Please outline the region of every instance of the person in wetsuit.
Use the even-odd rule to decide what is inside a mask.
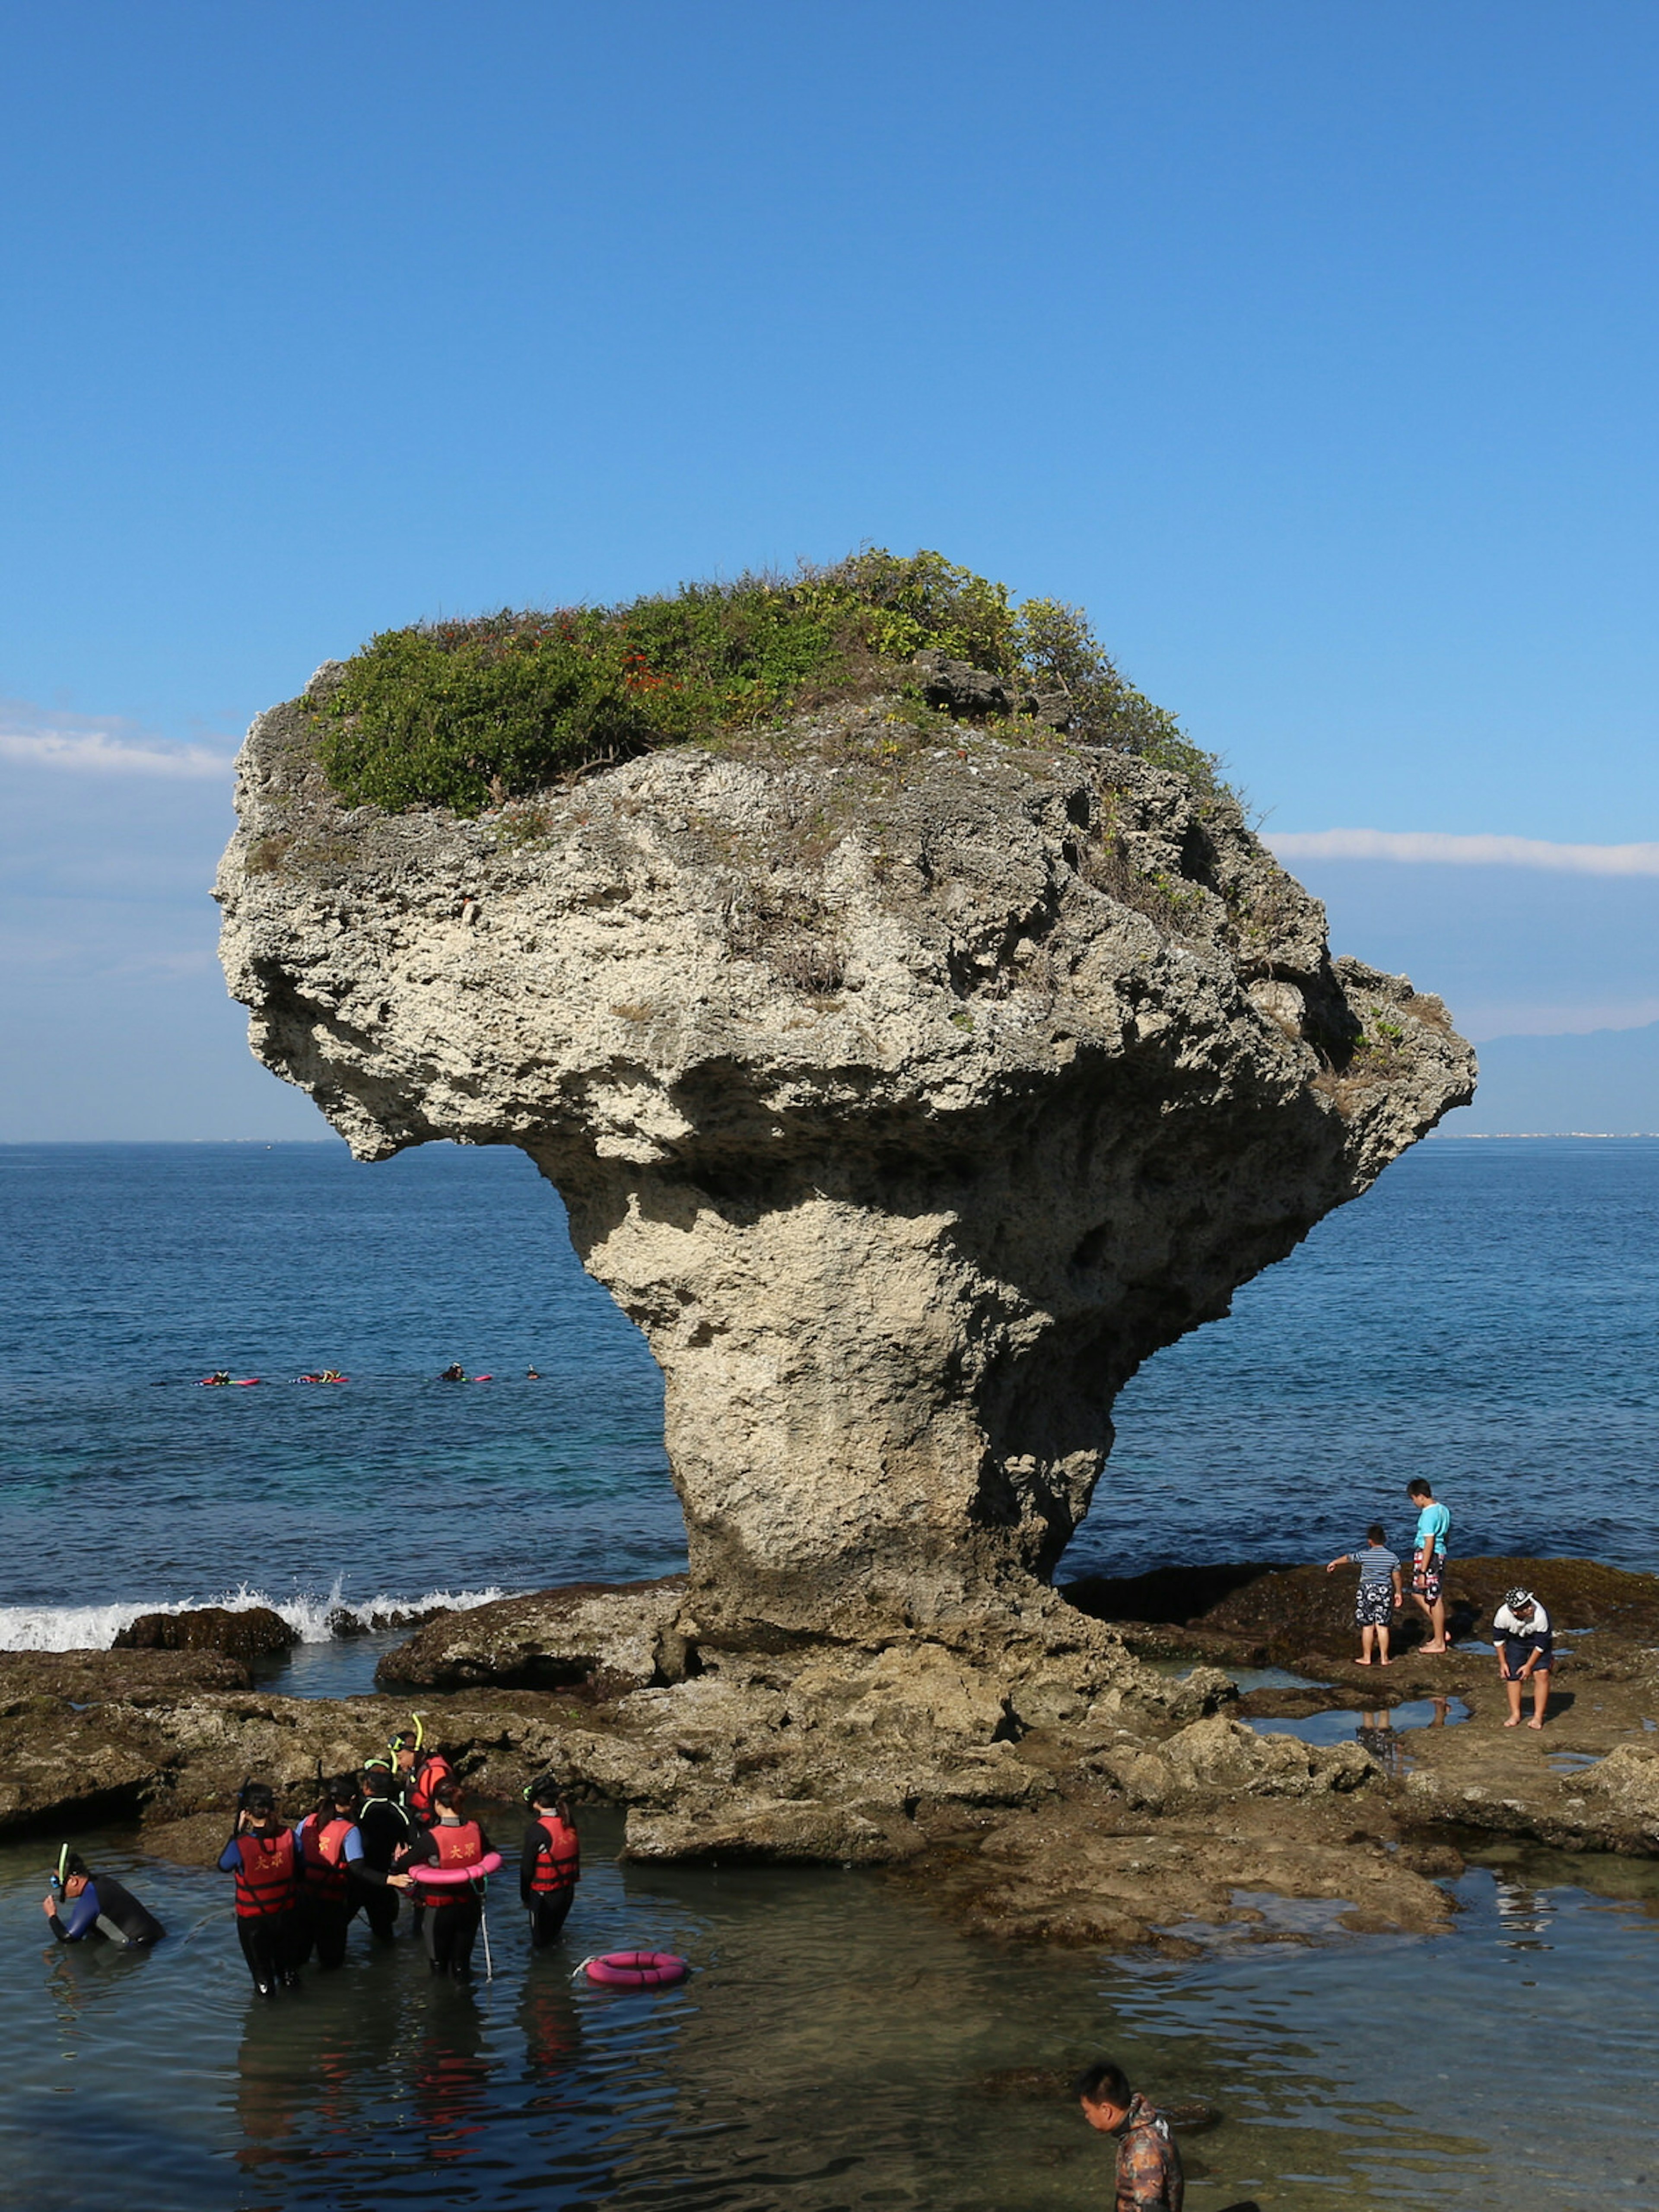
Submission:
[[[43,1899],[43,1909],[54,1939],[66,1943],[83,1941],[110,1942],[125,1948],[147,1947],[161,1940],[166,1932],[162,1924],[112,1875],[91,1874],[80,1855],[64,1850],[51,1894]]]
[[[438,1379],[448,1382],[465,1381],[466,1377],[465,1370],[459,1363],[455,1363],[441,1372]]]
[[[411,1844],[418,1828],[406,1808],[391,1758],[375,1755],[366,1761],[359,1778],[362,1793],[356,1824],[362,1847],[361,1858],[353,1862],[349,1879],[373,1937],[382,1943],[394,1940],[400,1899],[398,1888],[386,1882],[398,1854]]]
[[[402,1789],[404,1802],[417,1826],[429,1826],[434,1819],[434,1798],[437,1783],[453,1777],[450,1763],[441,1752],[424,1750],[418,1728],[414,1733],[399,1732],[391,1739],[390,1747]]]
[[[302,1964],[315,1948],[319,1966],[328,1972],[343,1964],[349,1926],[362,1901],[363,1893],[353,1881],[364,1859],[364,1846],[357,1820],[356,1778],[344,1775],[320,1793],[316,1808],[301,1820],[294,1834],[301,1874],[298,1959]]]
[[[405,1869],[387,1878],[394,1887],[411,1888],[425,1910],[424,1936],[430,1972],[465,1981],[471,1978],[471,1957],[482,1918],[483,1891],[477,1881],[421,1887],[419,1877],[422,1865],[472,1866],[494,1848],[479,1822],[465,1817],[461,1787],[451,1778],[439,1782],[434,1792],[434,1824],[416,1835]]]
[[[530,1913],[532,1946],[538,1950],[551,1944],[560,1934],[573,1902],[580,1868],[580,1839],[567,1802],[553,1776],[544,1775],[526,1791],[533,1815],[525,1832],[520,1860],[520,1888],[521,1900]]]
[[[218,1862],[221,1869],[235,1875],[235,1911],[239,1942],[258,1995],[274,1996],[277,1986],[297,1987],[299,1861],[294,1832],[276,1814],[274,1793],[267,1784],[250,1784],[241,1794],[235,1827]]]

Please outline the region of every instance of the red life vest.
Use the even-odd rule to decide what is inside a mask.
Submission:
[[[538,1815],[535,1824],[548,1839],[537,1856],[529,1886],[532,1894],[540,1897],[558,1894],[574,1888],[579,1878],[580,1856],[580,1842],[575,1830],[556,1815]]]
[[[438,1863],[445,1867],[473,1865],[485,1856],[483,1832],[477,1820],[465,1820],[456,1823],[438,1823],[428,1832],[437,1849]],[[421,1888],[418,1893],[419,1902],[432,1908],[453,1905],[472,1892],[465,1884],[446,1884]],[[418,1883],[421,1869],[417,1862],[408,1869]]]
[[[452,1768],[441,1753],[433,1753],[412,1771],[404,1800],[410,1811],[422,1823],[430,1826],[434,1818],[433,1791],[438,1783],[451,1777]]]
[[[319,1828],[314,1817],[306,1822],[301,1837],[304,1884],[308,1893],[322,1900],[338,1901],[345,1896],[349,1881],[348,1867],[343,1854],[345,1839],[355,1824],[344,1818],[336,1818]]]
[[[293,1831],[284,1826],[273,1836],[244,1834],[236,1839],[240,1863],[235,1871],[235,1913],[240,1917],[265,1917],[288,1911],[295,1901],[295,1854]]]

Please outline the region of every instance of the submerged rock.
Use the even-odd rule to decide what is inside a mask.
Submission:
[[[1235,804],[1125,753],[911,721],[892,701],[835,709],[779,732],[657,751],[478,819],[341,807],[323,781],[304,701],[260,717],[240,758],[240,830],[221,867],[223,963],[261,1060],[307,1091],[363,1159],[435,1139],[522,1146],[564,1198],[581,1261],[642,1328],[665,1374],[666,1443],[690,1534],[686,1636],[704,1649],[804,1635],[876,1638],[1006,1607],[1051,1569],[1087,1508],[1111,1439],[1115,1395],[1145,1358],[1203,1322],[1472,1091],[1474,1059],[1435,998],[1328,950],[1323,913],[1247,829]]]

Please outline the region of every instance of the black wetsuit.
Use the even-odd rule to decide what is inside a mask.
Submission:
[[[61,1899],[47,1922],[53,1935],[59,1942],[110,1941],[124,1947],[148,1946],[161,1939],[165,1933],[163,1926],[113,1875],[93,1875],[77,1898]]]
[[[447,1887],[439,1903],[437,1890],[429,1893],[425,1902],[423,1935],[431,1972],[449,1974],[459,1979],[470,1979],[471,1954],[482,1920],[483,1899],[480,1888],[469,1883]],[[417,1875],[421,1863],[437,1863],[441,1858],[436,1827],[419,1832],[409,1871]],[[481,1825],[467,1823],[477,1829],[477,1856],[486,1856],[494,1849]]]
[[[558,1938],[570,1911],[580,1872],[580,1854],[574,1828],[562,1820],[557,1823],[569,1844],[562,1863],[555,1857],[552,1836],[538,1814],[526,1825],[521,1852],[520,1873],[520,1899],[531,1915],[532,1948],[544,1949]]]
[[[363,1800],[357,1823],[363,1846],[363,1858],[352,1875],[365,1918],[374,1937],[381,1941],[392,1940],[398,1911],[400,1892],[385,1885],[384,1876],[392,1867],[396,1853],[411,1844],[419,1832],[416,1824],[398,1797],[376,1794]]]

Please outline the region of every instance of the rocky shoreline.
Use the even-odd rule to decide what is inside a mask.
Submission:
[[[1387,1672],[1352,1663],[1351,1591],[1318,1570],[1206,1569],[1073,1593],[1036,1592],[1028,1603],[854,1644],[806,1639],[764,1650],[725,1644],[700,1621],[684,1581],[547,1591],[434,1620],[381,1662],[379,1693],[337,1700],[290,1698],[257,1686],[242,1658],[193,1648],[0,1656],[0,1836],[135,1818],[144,1850],[197,1864],[217,1855],[228,1802],[247,1774],[270,1778],[298,1811],[317,1776],[356,1765],[416,1704],[477,1793],[513,1799],[527,1772],[554,1765],[581,1798],[626,1808],[628,1855],[639,1859],[820,1863],[884,1867],[928,1905],[987,1934],[1076,1945],[1188,1950],[1219,1926],[1269,1933],[1257,1895],[1331,1900],[1351,1930],[1437,1930],[1454,1911],[1445,1887],[1470,1837],[1532,1838],[1561,1850],[1659,1856],[1659,1579],[1585,1561],[1462,1561],[1449,1585],[1466,1636],[1478,1637],[1497,1595],[1515,1580],[1539,1588],[1562,1633],[1549,1727],[1540,1735],[1500,1728],[1502,1700],[1490,1652],[1402,1653]],[[1365,1740],[1322,1747],[1248,1723],[1346,1711],[1366,1712]],[[1423,1704],[1438,1724],[1391,1729],[1389,1715]],[[1249,1669],[1290,1670],[1304,1683],[1249,1687]]]

